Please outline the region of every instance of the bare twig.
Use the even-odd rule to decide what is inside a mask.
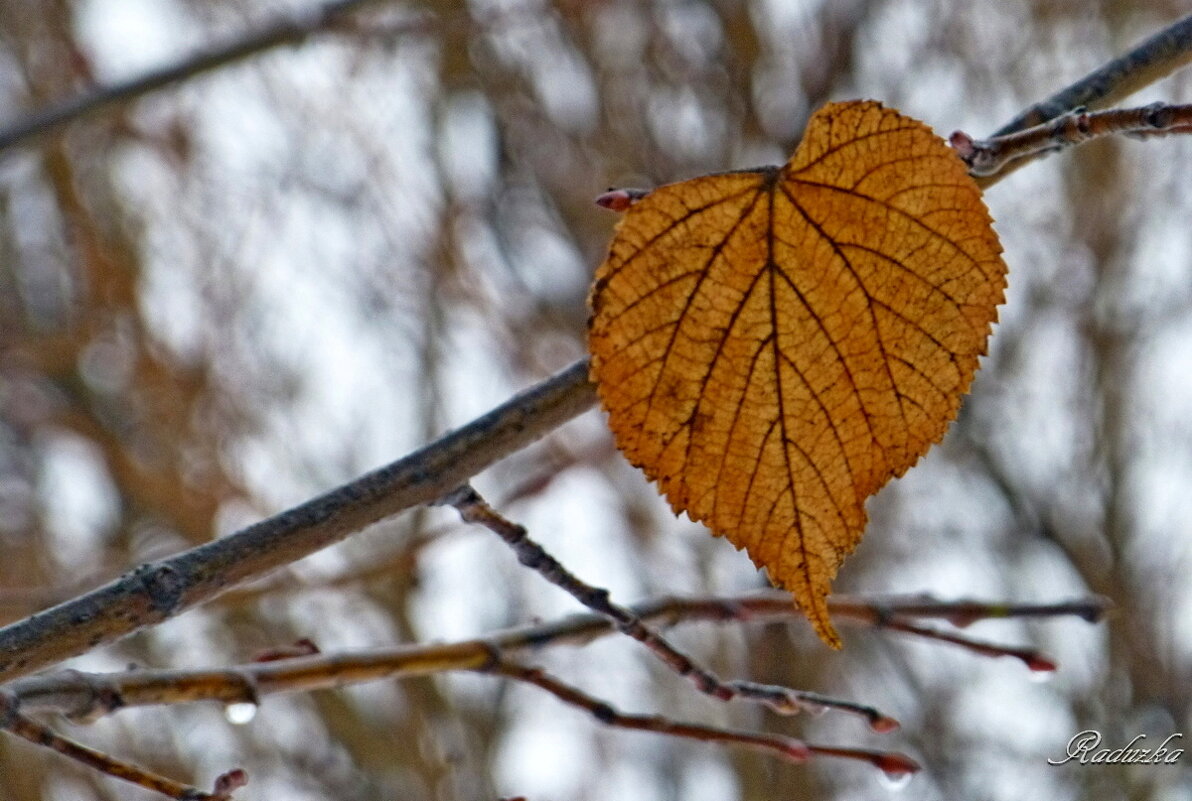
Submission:
[[[1101,622],[1113,605],[1111,600],[1101,595],[1055,603],[1037,604],[1011,604],[963,599],[946,601],[923,595],[870,598],[840,595],[828,599],[833,615],[848,617],[877,625],[893,617],[942,619],[958,627],[965,627],[982,620],[1075,616],[1091,623]]]
[[[533,684],[561,699],[591,712],[605,724],[693,739],[759,748],[799,763],[814,755],[860,759],[896,775],[919,769],[912,760],[898,753],[816,745],[777,735],[732,730],[677,721],[658,715],[624,715],[606,704],[534,668],[526,668],[514,662],[492,640],[474,640],[454,644],[382,649],[351,654],[317,655],[243,664],[232,668],[208,670],[135,670],[114,674],[88,674],[75,671],[17,680],[0,698],[0,726],[121,778],[126,778],[175,798],[214,799],[219,798],[142,772],[58,737],[41,725],[25,718],[18,710],[55,711],[86,721],[128,706],[213,700],[225,703],[260,703],[264,696],[280,692],[338,687],[357,682],[385,678],[403,678],[455,670],[497,675]]]
[[[451,670],[472,670],[482,667],[497,653],[508,656],[563,645],[582,645],[616,630],[605,615],[578,614],[550,622],[517,627],[489,634],[482,640],[370,649],[365,651],[320,655],[312,645],[294,644],[309,651],[309,656],[265,661],[259,653],[252,662],[227,668],[200,670],[156,670],[141,668],[121,673],[93,674],[73,670],[19,679],[5,686],[26,711],[58,713],[85,721],[126,707],[211,700],[227,703],[255,702],[272,693],[336,687],[363,681],[420,676]],[[1077,616],[1092,622],[1098,619],[1103,605],[1098,599],[1045,605],[1019,605],[962,600],[950,602],[918,598],[869,600],[838,595],[828,600],[834,614],[873,626],[908,631],[906,617],[940,618],[965,625],[986,618]],[[770,591],[727,597],[697,598],[657,598],[630,608],[633,615],[658,628],[693,622],[762,622],[789,619],[799,614],[786,592]],[[861,715],[878,731],[890,730],[893,720],[872,707],[812,693],[796,691],[803,704]],[[997,657],[1008,649],[995,646]]]
[[[258,578],[402,510],[435,500],[502,458],[522,448],[594,405],[595,393],[587,378],[587,360],[578,362],[481,417],[400,460],[298,506],[234,533],[167,559],[145,565],[100,588],[0,629],[0,682],[36,671],[181,613],[248,579]]]
[[[244,604],[266,595],[291,592],[307,592],[311,590],[364,585],[375,579],[391,579],[395,575],[409,575],[424,547],[461,528],[455,524],[446,524],[427,529],[422,529],[405,539],[387,555],[376,556],[365,565],[349,565],[337,573],[307,580],[298,578],[291,572],[280,572],[268,580],[241,587],[223,594],[219,599],[220,603]],[[562,464],[556,463],[548,470],[528,477],[502,494],[501,503],[506,504],[517,503],[541,492],[569,469],[581,463],[581,457],[577,456]],[[0,588],[0,607],[4,603],[5,593]],[[63,592],[58,597],[70,597]]]
[[[828,756],[865,761],[891,775],[900,776],[918,771],[920,767],[915,761],[900,753],[817,745],[780,735],[729,729],[673,720],[664,716],[628,714],[620,712],[606,702],[599,700],[537,668],[528,667],[506,660],[499,660],[486,671],[535,686],[546,691],[565,703],[587,711],[601,723],[613,727],[643,731],[708,742],[715,742],[758,749],[801,765],[813,756]]]
[[[986,140],[976,140],[959,130],[951,135],[950,142],[953,148],[969,167],[970,175],[989,176],[1002,171],[1010,162],[1055,151],[1097,138],[1113,134],[1140,135],[1163,135],[1175,133],[1192,133],[1192,105],[1172,105],[1155,103],[1142,107],[1095,112],[1076,112],[1065,114],[1042,125]]]
[[[890,618],[876,624],[880,627],[928,639],[952,644],[979,655],[993,657],[1012,657],[1020,660],[1032,671],[1038,673],[1054,672],[1058,666],[1053,659],[1037,649],[1026,647],[1005,646],[976,639],[967,635],[930,628],[895,618]]]
[[[214,701],[226,704],[259,703],[265,696],[279,693],[326,689],[382,679],[410,678],[452,671],[481,669],[491,663],[500,646],[489,640],[469,640],[454,643],[391,647],[330,654],[317,654],[264,661],[255,661],[224,668],[177,670],[137,669],[111,674],[86,673],[72,670],[21,679],[6,685],[9,696],[18,700],[23,711],[56,712],[80,721],[89,721],[127,707]]]
[[[529,537],[525,528],[508,520],[497,512],[470,486],[466,484],[441,499],[443,504],[454,506],[466,522],[482,524],[502,538],[517,554],[519,561],[571,595],[587,607],[611,621],[618,630],[641,643],[678,675],[690,679],[701,692],[724,701],[741,698],[762,702],[780,714],[792,714],[809,708],[818,709],[828,705],[839,706],[820,696],[805,698],[806,694],[783,687],[744,681],[724,681],[678,649],[659,633],[645,624],[630,608],[612,602],[607,590],[584,583]],[[898,726],[897,722],[884,716],[871,719],[872,726],[879,731],[891,731]]]
[[[55,751],[75,761],[106,774],[181,801],[228,801],[231,791],[244,784],[247,778],[241,769],[227,772],[216,781],[215,793],[207,793],[123,761],[58,734],[48,727],[27,717],[20,712],[18,702],[10,693],[0,692],[0,728],[32,743]]]

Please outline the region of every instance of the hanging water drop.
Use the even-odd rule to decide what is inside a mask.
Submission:
[[[245,725],[253,720],[257,712],[257,705],[249,702],[242,702],[227,704],[224,711],[226,720],[235,725]]]
[[[913,773],[908,771],[883,771],[879,775],[883,784],[892,791],[900,791],[910,783]]]
[[[1053,679],[1055,675],[1055,670],[1031,670],[1028,675],[1029,681],[1039,684],[1047,683]]]

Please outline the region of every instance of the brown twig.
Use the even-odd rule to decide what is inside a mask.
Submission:
[[[603,724],[614,727],[655,733],[707,742],[717,742],[760,750],[801,765],[813,756],[828,756],[865,761],[892,775],[898,776],[915,772],[921,768],[915,761],[900,753],[817,745],[780,735],[729,729],[673,720],[664,716],[621,713],[606,702],[599,700],[537,668],[528,667],[506,660],[499,659],[485,671],[538,687],[567,704],[585,710]]]
[[[0,728],[36,745],[50,749],[86,766],[108,775],[181,801],[229,801],[231,792],[246,783],[246,775],[239,769],[224,774],[217,780],[214,793],[208,793],[123,761],[58,734],[48,727],[27,717],[20,712],[19,702],[9,693],[0,691]]]
[[[137,669],[111,674],[86,673],[73,670],[20,679],[5,686],[9,696],[19,700],[22,709],[40,712],[54,711],[78,721],[90,721],[127,707],[214,701],[226,704],[259,703],[266,696],[279,693],[335,688],[374,680],[417,677],[457,670],[478,670],[489,664],[499,646],[488,640],[470,640],[453,643],[390,647],[331,654],[316,654],[263,661],[255,661],[224,668],[177,670]]]
[[[910,634],[930,640],[935,640],[952,644],[979,655],[993,657],[1012,657],[1020,660],[1032,671],[1038,673],[1054,672],[1058,667],[1053,659],[1037,649],[1026,647],[1005,646],[976,639],[967,635],[925,627],[894,617],[878,623],[879,627]]]
[[[540,647],[541,637],[532,637],[513,631],[502,636],[443,645],[407,646],[328,655],[321,654],[252,662],[228,668],[201,670],[156,670],[138,669],[109,675],[69,671],[18,680],[8,685],[8,696],[23,709],[63,714],[78,721],[89,721],[127,707],[205,701],[259,704],[265,696],[278,693],[333,688],[372,680],[414,677],[455,670],[493,672],[493,666],[508,658],[507,654],[520,648]],[[893,731],[897,723],[871,708],[809,693],[808,698],[824,708],[843,709],[886,724],[872,726],[879,732]]]
[[[763,703],[781,714],[792,714],[806,708],[800,694],[787,688],[744,681],[724,681],[679,650],[663,636],[645,624],[631,609],[613,602],[607,590],[583,582],[528,536],[526,528],[505,518],[489,505],[470,485],[465,484],[444,497],[440,503],[453,506],[465,521],[482,525],[495,533],[514,550],[520,562],[570,594],[586,607],[609,619],[618,630],[641,643],[678,675],[690,679],[701,692],[724,701],[740,697]]]
[[[508,656],[563,645],[582,645],[616,630],[607,616],[579,613],[556,621],[496,631],[481,640],[384,648],[280,660],[260,661],[226,668],[206,670],[155,670],[140,668],[122,673],[96,674],[67,671],[16,680],[5,687],[25,711],[55,712],[80,720],[89,720],[126,707],[211,700],[227,703],[255,702],[272,693],[337,687],[352,683],[388,678],[405,678],[452,670],[473,670],[483,666],[496,653]],[[941,618],[965,625],[980,619],[1055,616],[1076,616],[1092,622],[1098,619],[1105,605],[1097,599],[1045,605],[1018,605],[963,600],[951,602],[920,598],[870,600],[837,595],[828,601],[834,614],[880,628],[909,617]],[[662,627],[699,621],[727,622],[761,622],[789,619],[798,614],[787,593],[774,591],[719,598],[658,598],[632,607],[631,612],[644,622]],[[890,730],[893,720],[872,707],[811,693],[797,691],[802,704],[858,714],[879,731]],[[1009,649],[993,646],[998,657]]]
[[[955,626],[963,628],[982,620],[1074,616],[1091,623],[1099,623],[1113,606],[1111,600],[1101,595],[1055,603],[1035,604],[1010,604],[963,599],[948,601],[922,595],[870,598],[840,595],[829,598],[829,605],[834,615],[846,616],[876,625],[892,617],[943,619]]]
[[[976,140],[961,131],[952,134],[950,141],[953,148],[969,167],[970,174],[977,176],[990,176],[1003,171],[1012,162],[1061,149],[1112,134],[1141,135],[1164,135],[1176,133],[1192,133],[1192,105],[1172,105],[1155,103],[1142,107],[1095,112],[1072,112],[1035,127],[985,140]]]
[[[605,724],[712,742],[723,742],[759,748],[799,763],[814,755],[860,759],[894,774],[916,771],[915,763],[898,753],[809,744],[779,735],[729,730],[698,724],[674,721],[663,716],[628,715],[536,669],[523,667],[512,661],[493,640],[474,640],[454,644],[382,649],[346,654],[305,656],[244,664],[230,668],[209,670],[135,670],[114,674],[90,674],[74,671],[13,681],[2,699],[11,731],[34,740],[107,772],[178,798],[220,799],[151,775],[140,781],[138,769],[123,765],[78,745],[84,756],[76,756],[76,749],[51,739],[46,729],[16,713],[18,709],[59,712],[79,720],[90,720],[129,706],[213,700],[225,703],[260,703],[264,696],[281,692],[330,688],[363,681],[387,678],[404,678],[456,670],[497,675],[533,684],[572,704],[590,710]]]

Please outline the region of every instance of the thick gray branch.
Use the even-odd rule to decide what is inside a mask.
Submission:
[[[990,138],[1000,137],[1047,122],[1077,108],[1104,108],[1120,101],[1135,92],[1163,78],[1192,61],[1192,14],[1152,36],[1122,56],[1102,66],[1045,100],[1032,106],[993,133]]]
[[[436,500],[502,458],[521,449],[594,405],[597,397],[588,379],[588,363],[583,359],[485,415],[408,456],[298,506],[235,533],[158,562],[143,565],[103,587],[0,629],[0,682],[39,670],[171,617],[208,600],[236,584],[259,577],[340,540],[369,525],[408,508]]]

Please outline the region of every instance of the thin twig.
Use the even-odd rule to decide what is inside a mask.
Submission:
[[[88,695],[86,707],[67,709],[77,718],[91,719],[133,704],[177,702],[181,700],[218,700],[225,703],[259,703],[264,695],[282,691],[337,686],[372,678],[407,677],[446,670],[462,670],[504,677],[534,685],[569,704],[585,709],[606,725],[704,741],[725,743],[759,749],[800,764],[817,755],[862,760],[896,776],[920,769],[914,761],[900,753],[808,744],[794,738],[677,721],[658,715],[631,715],[618,712],[613,707],[535,668],[524,667],[508,659],[490,642],[479,640],[447,646],[381,650],[369,654],[299,657],[244,665],[234,668],[210,671],[132,671],[112,675],[86,674],[75,671],[14,682],[10,690],[0,695],[0,728],[55,750],[103,772],[184,801],[226,801],[231,791],[244,783],[243,771],[228,772],[216,784],[216,794],[209,794],[112,759],[106,755],[59,736],[19,713],[20,707],[61,710],[60,700],[69,695]],[[406,659],[396,658],[404,650]]]
[[[613,602],[607,590],[587,584],[574,575],[529,536],[525,528],[505,518],[489,505],[470,485],[465,484],[442,499],[441,504],[454,506],[466,522],[480,524],[494,532],[513,549],[521,563],[536,571],[547,580],[570,594],[588,608],[612,621],[618,630],[641,643],[678,675],[690,679],[701,692],[724,701],[740,697],[763,703],[781,714],[791,714],[807,708],[798,692],[782,687],[743,681],[724,681],[679,650],[664,637],[643,622],[631,609]]]
[[[674,720],[660,715],[642,715],[622,713],[607,703],[593,697],[537,668],[528,667],[506,660],[499,660],[485,671],[538,687],[567,704],[586,711],[602,723],[612,727],[650,732],[707,742],[717,742],[760,750],[798,764],[804,763],[813,756],[830,756],[864,761],[891,775],[900,776],[918,771],[920,767],[914,760],[900,753],[817,745],[780,735],[729,729]]]
[[[970,175],[989,176],[1001,172],[1012,162],[1058,150],[1112,134],[1138,135],[1164,135],[1176,133],[1192,133],[1192,105],[1169,105],[1160,102],[1141,107],[1094,112],[1075,112],[1063,115],[1044,124],[1010,134],[978,141],[959,131],[952,134],[950,141],[953,148],[969,167]]]
[[[404,679],[447,672],[478,670],[491,663],[500,647],[489,640],[469,640],[452,643],[403,646],[255,661],[223,668],[154,670],[141,668],[115,673],[88,673],[71,670],[20,679],[4,686],[10,697],[18,699],[22,709],[39,712],[57,712],[77,721],[90,721],[127,707],[214,701],[226,704],[261,702],[265,696],[281,693],[327,689],[383,679]]]
[[[506,656],[537,652],[547,647],[584,645],[616,630],[610,620],[600,614],[575,614],[556,621],[523,626],[495,632],[481,640],[394,647],[321,655],[309,644],[301,644],[311,656],[266,662],[261,654],[249,663],[220,669],[156,670],[141,668],[120,673],[96,674],[70,670],[19,679],[5,686],[27,711],[59,713],[75,719],[90,720],[125,707],[213,700],[225,703],[254,702],[272,693],[330,688],[371,680],[414,677],[450,670],[471,670],[484,665],[496,653]],[[1104,607],[1099,598],[1038,606],[964,600],[947,602],[919,597],[872,599],[838,596],[828,599],[833,614],[879,628],[901,620],[900,631],[907,631],[906,617],[938,618],[965,625],[981,619],[1075,616],[1095,623]],[[632,607],[631,612],[647,624],[663,627],[696,622],[768,622],[794,618],[798,613],[786,592],[770,591],[727,597],[697,598],[657,598]],[[802,703],[863,716],[877,731],[888,731],[893,720],[872,707],[797,690]]]
[[[245,778],[243,771],[232,771],[220,777],[215,793],[208,793],[123,761],[58,734],[48,727],[27,717],[20,712],[19,704],[10,693],[0,692],[0,728],[41,747],[48,748],[73,760],[108,775],[181,801],[228,801],[231,790],[243,785]]]
[[[401,679],[459,670],[486,672],[494,663],[516,651],[541,648],[542,637],[515,630],[488,638],[453,643],[371,649],[364,651],[285,657],[214,669],[166,670],[137,669],[111,674],[86,673],[72,670],[21,679],[7,685],[8,696],[30,711],[59,713],[77,721],[90,721],[127,707],[211,701],[227,704],[244,703],[259,704],[266,696],[279,693],[333,688],[380,679]],[[896,730],[897,722],[870,707],[812,693],[797,693],[819,708],[847,711],[865,717],[878,733]]]
[[[1053,603],[1032,604],[1006,603],[962,599],[947,601],[928,596],[921,595],[874,598],[840,595],[829,598],[829,605],[834,615],[844,616],[878,625],[890,617],[943,619],[961,629],[981,620],[1013,619],[1067,616],[1078,617],[1089,623],[1099,623],[1113,607],[1112,601],[1104,596],[1095,596]]]
[[[1113,603],[1101,596],[1044,604],[1022,604],[964,599],[946,601],[923,595],[868,598],[860,596],[836,595],[827,599],[831,615],[878,627],[893,618],[918,618],[941,619],[961,628],[981,620],[1062,617],[1078,617],[1090,623],[1100,622]],[[717,622],[766,622],[802,616],[786,591],[771,590],[724,597],[658,597],[631,606],[630,610],[645,622],[660,627],[699,620]],[[553,623],[542,623],[510,630],[497,636],[502,648],[585,643],[608,633],[613,624],[601,615],[577,614]]]
[[[979,655],[993,657],[1012,657],[1020,660],[1032,671],[1038,673],[1048,673],[1057,670],[1057,663],[1050,657],[1035,648],[1007,646],[980,640],[959,633],[942,631],[912,623],[896,618],[887,619],[879,623],[879,627],[910,634],[930,640],[935,640],[952,644]]]
[[[261,577],[402,510],[437,499],[507,455],[518,451],[594,405],[597,396],[588,380],[587,361],[583,359],[478,418],[404,458],[273,517],[170,558],[140,566],[114,582],[0,629],[0,683],[39,670],[186,611],[245,581]]]
[[[280,572],[269,580],[237,588],[220,596],[219,603],[244,604],[266,595],[365,585],[377,578],[391,580],[394,575],[409,575],[425,547],[460,529],[457,524],[446,524],[418,531],[406,537],[402,543],[390,553],[371,558],[367,565],[351,565],[334,574],[317,577],[299,577],[291,571]],[[541,492],[566,471],[582,462],[576,457],[530,477],[501,494],[501,504],[515,504]],[[0,588],[0,605],[3,605],[4,593]],[[69,597],[64,592],[57,597]]]

